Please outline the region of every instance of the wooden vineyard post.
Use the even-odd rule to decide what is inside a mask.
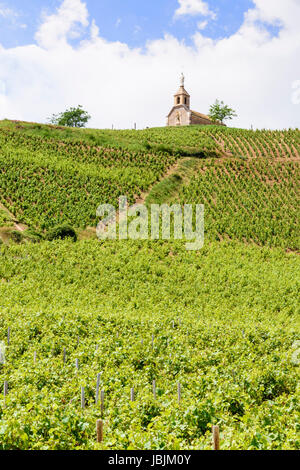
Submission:
[[[84,387],[81,387],[81,408],[84,409],[85,407],[85,392]]]
[[[157,381],[153,380],[153,394],[155,400],[156,398],[156,382]]]
[[[102,390],[101,393],[101,415],[103,418],[104,408],[104,390]]]
[[[8,393],[8,382],[6,381],[4,381],[4,386],[3,390],[4,398],[4,409],[6,406],[6,397]]]
[[[96,390],[95,403],[98,404],[99,399],[99,395],[100,383],[101,373],[98,373],[97,376]]]
[[[9,326],[8,328],[7,335],[7,344],[10,345],[10,334],[11,330]]]
[[[220,443],[219,430],[219,426],[215,425],[217,426],[214,425],[212,429],[213,439],[213,450],[220,450]]]
[[[132,402],[136,399],[135,398],[134,388],[131,388],[131,400]]]
[[[102,443],[103,441],[103,421],[101,420],[97,420],[96,424],[97,440],[98,443]]]
[[[178,388],[177,386],[178,390],[178,402],[180,405],[181,397],[181,385],[179,381],[178,384]]]
[[[65,365],[66,361],[66,348],[64,348],[63,351],[63,362]]]

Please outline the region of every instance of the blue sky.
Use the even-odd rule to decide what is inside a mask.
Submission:
[[[177,0],[153,0],[149,1],[133,0],[86,0],[87,7],[91,18],[95,19],[96,23],[100,30],[100,35],[110,41],[121,41],[132,47],[143,47],[148,40],[161,38],[166,32],[181,40],[184,39],[188,45],[191,41],[191,37],[194,33],[199,23],[203,22],[206,18],[200,14],[196,15],[182,15],[174,20],[174,13],[179,6]],[[49,14],[54,13],[57,7],[61,4],[61,0],[4,0],[0,0],[0,43],[6,48],[34,43],[34,35],[42,20],[43,14]],[[242,23],[245,12],[254,5],[252,0],[207,0],[207,3],[212,11],[216,13],[216,19],[210,19],[202,34],[211,38],[216,39],[229,36],[238,30]],[[8,13],[1,16],[1,10]],[[271,31],[278,32],[273,27]]]
[[[237,127],[277,128],[299,127],[300,85],[300,28],[300,0],[23,0],[0,0],[0,118],[7,118],[43,122],[51,115],[71,106],[82,104],[92,116],[91,127],[106,128],[131,128],[134,122],[140,128],[165,125],[165,118],[173,103],[173,95],[178,86],[181,72],[186,76],[186,88],[191,95],[191,107],[196,111],[206,113],[217,97],[235,109],[238,115],[231,124]]]

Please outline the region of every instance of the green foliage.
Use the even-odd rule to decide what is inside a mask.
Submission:
[[[152,204],[163,204],[168,202],[174,198],[178,192],[179,193],[182,186],[185,182],[187,180],[196,172],[199,165],[199,159],[194,157],[189,157],[181,160],[176,166],[176,171],[173,173],[167,176],[158,183],[154,185],[149,192],[146,198],[145,202],[148,207]]]
[[[97,226],[96,209],[102,203],[118,204],[118,196],[127,195],[129,203],[133,204],[138,196],[161,177],[166,169],[176,161],[176,157],[168,154],[158,153],[131,152],[120,149],[92,147],[82,141],[58,141],[34,135],[28,135],[5,128],[0,134],[0,200],[18,219],[34,229],[46,230],[55,226],[66,223],[76,227]]]
[[[43,240],[44,238],[43,234],[31,228],[30,228],[23,232],[24,236],[25,237],[30,241],[34,242],[38,242]]]
[[[90,147],[97,148],[124,150],[132,152],[140,152],[147,153],[152,149],[156,150],[156,146],[162,145],[173,154],[179,156],[201,156],[211,157],[224,156],[224,151],[233,152],[233,156],[239,156],[249,149],[252,157],[264,156],[268,158],[272,157],[295,158],[300,154],[300,133],[298,129],[280,131],[258,130],[254,131],[230,128],[219,126],[197,126],[158,128],[154,128],[136,131],[132,130],[105,130],[68,128],[56,126],[49,126],[31,123],[10,121],[0,121],[0,129],[8,131],[14,131],[25,143],[29,137],[36,137],[36,141],[46,141],[44,145],[55,142],[62,144],[57,147],[61,149],[63,144],[68,145],[83,144],[84,154]]]
[[[13,221],[12,221],[10,216],[3,210],[2,211],[0,207],[0,227],[13,227],[14,225]]]
[[[23,233],[19,231],[15,230],[14,230],[10,232],[10,237],[13,242],[17,243],[21,243],[24,239]]]
[[[236,112],[222,101],[216,100],[216,102],[210,107],[209,114],[210,119],[214,122],[220,121],[222,123],[226,120],[231,120],[232,118],[237,116]]]
[[[300,178],[299,161],[288,161],[284,162],[268,159],[251,159],[244,161],[237,159],[214,161],[199,161],[198,172],[188,183],[180,188],[175,197],[182,203],[196,203],[205,205],[205,225],[206,237],[211,240],[227,238],[236,239],[250,243],[254,242],[258,244],[273,246],[280,246],[287,249],[298,250],[300,246],[299,207],[300,200],[297,182]]]
[[[70,238],[75,242],[77,241],[77,236],[76,232],[72,226],[66,224],[59,226],[55,227],[48,231],[47,236],[46,234],[46,239],[50,241],[56,240]]]
[[[154,186],[147,197],[146,201],[147,205],[156,204],[161,204],[165,203],[169,196],[177,190],[179,189],[182,183],[182,177],[176,173],[162,180],[161,182]]]
[[[62,126],[81,128],[85,126],[91,117],[87,111],[86,112],[80,104],[77,108],[72,107],[61,113],[57,115],[53,115],[50,119],[50,123],[55,125]]]
[[[222,449],[299,449],[299,365],[293,359],[299,335],[299,255],[285,252],[299,248],[297,215],[300,141],[299,130],[273,131],[248,131],[217,126],[131,131],[97,131],[6,121],[0,124],[0,200],[18,219],[32,228],[20,234],[21,245],[0,246],[0,341],[7,341],[7,328],[11,327],[11,341],[5,352],[6,364],[0,364],[0,383],[8,381],[8,395],[5,400],[0,389],[0,449],[62,450],[67,449],[100,449],[95,442],[95,423],[102,413],[95,403],[96,376],[101,371],[101,387],[105,392],[103,449],[211,449],[211,424],[220,424]],[[205,203],[206,245],[198,252],[186,252],[183,242],[111,242],[61,240],[43,241],[42,231],[66,224],[76,228],[96,224],[96,209],[100,203],[116,203],[118,196],[126,193],[130,204],[151,187],[153,200],[179,200],[183,203]],[[155,185],[177,161],[176,174]],[[85,386],[86,408],[80,410],[80,390]],[[182,402],[177,404],[177,382],[182,385]],[[151,382],[156,379],[157,399],[153,397]],[[135,388],[136,401],[129,400],[131,386]],[[74,369],[76,358],[79,362],[79,370]],[[26,240],[41,241],[34,245]],[[62,359],[66,348],[66,364]]]
[[[281,159],[278,165],[285,173],[285,167],[300,154],[300,134],[298,130],[278,131],[247,131],[223,128],[219,126],[155,129],[148,129],[144,131],[100,131],[68,129],[43,126],[34,124],[2,122],[0,129],[0,200],[18,219],[34,229],[46,230],[60,224],[67,223],[77,228],[97,225],[96,210],[100,203],[110,203],[116,207],[119,195],[126,195],[130,204],[153,186],[182,155],[198,155],[215,162],[216,157],[244,157],[248,160],[259,159]],[[170,150],[166,153],[145,149],[145,137],[153,148],[163,145]],[[236,193],[234,197],[237,201],[240,195]],[[296,170],[297,164],[295,160],[294,165]]]
[[[1,388],[0,397],[0,449],[73,449],[96,449],[95,424],[101,415],[100,406],[95,404],[96,375],[102,371],[100,388],[105,391],[103,449],[211,449],[211,424],[220,424],[222,449],[300,449],[298,421],[299,401],[298,366],[292,363],[293,344],[299,337],[299,282],[295,274],[299,268],[299,257],[280,250],[246,246],[239,243],[212,243],[199,252],[187,252],[182,243],[148,242],[84,242],[56,241],[0,248],[0,340],[6,341],[8,327],[11,327],[10,344],[6,349],[6,363],[0,366],[0,382],[9,381],[5,407]],[[86,407],[83,411],[80,407],[80,389],[85,386]],[[182,402],[177,404],[177,382],[182,387]],[[157,399],[153,397],[152,382],[155,378],[157,387]],[[136,401],[129,401],[131,387],[135,388]],[[66,364],[62,363],[64,347],[66,351]],[[76,357],[79,361],[79,371],[75,367]]]

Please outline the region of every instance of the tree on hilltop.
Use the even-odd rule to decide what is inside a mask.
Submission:
[[[49,121],[51,124],[61,126],[81,128],[85,126],[91,117],[87,111],[86,112],[80,104],[77,108],[72,107],[61,113],[57,114],[53,114]]]
[[[220,101],[217,99],[215,103],[211,106],[209,112],[209,116],[213,123],[218,121],[222,123],[226,120],[230,120],[234,117],[237,117],[235,110],[234,110],[228,106],[222,101]]]

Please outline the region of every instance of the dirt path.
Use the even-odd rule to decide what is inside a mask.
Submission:
[[[28,228],[26,225],[22,224],[20,224],[13,214],[0,202],[0,209],[8,215],[13,223],[14,223],[14,228],[18,231],[23,232]]]
[[[168,169],[166,173],[162,176],[160,180],[152,185],[146,192],[142,193],[140,197],[136,199],[136,201],[133,207],[137,205],[138,204],[144,204],[146,200],[147,197],[155,186],[159,184],[167,178],[175,174],[178,170],[180,163],[183,159],[179,159],[175,164]]]
[[[127,210],[132,210],[136,209],[140,205],[145,205],[147,198],[153,190],[155,188],[176,174],[180,174],[181,177],[186,180],[188,177],[184,178],[185,175],[183,175],[184,171],[182,167],[184,162],[188,162],[192,160],[197,160],[192,157],[185,157],[180,159],[172,166],[168,169],[166,173],[161,177],[159,181],[155,183],[149,188],[147,192],[142,193],[139,197],[136,198],[136,202],[131,206],[127,206]],[[106,220],[100,222],[97,227],[97,231],[104,232],[109,230],[109,225],[122,222],[126,217],[126,213],[120,217],[119,211],[117,211],[116,216],[113,218],[106,221]]]

